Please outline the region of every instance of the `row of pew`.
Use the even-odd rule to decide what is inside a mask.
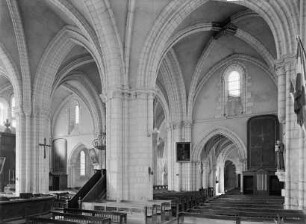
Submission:
[[[178,192],[172,191],[156,193],[153,196],[154,200],[170,200],[171,202],[171,206],[172,216],[177,217],[178,217],[179,213],[187,211],[193,208],[194,207],[199,205],[204,202],[208,198],[213,197],[214,193],[213,188],[209,188],[207,189],[200,189],[199,191],[183,192]]]
[[[162,191],[153,194],[153,201],[139,202],[123,202],[117,203],[113,202],[109,202],[102,204],[93,206],[92,208],[84,209],[67,208],[67,202],[70,196],[71,195],[63,193],[56,196],[53,210],[51,213],[50,217],[29,218],[26,222],[30,224],[43,223],[96,223],[100,224],[105,223],[112,223],[127,224],[127,214],[134,216],[133,215],[144,217],[144,223],[162,223],[168,220],[173,216],[178,218],[180,213],[188,211],[204,202],[208,198],[212,197],[214,194],[212,187],[211,189],[200,189],[200,191],[186,192]]]
[[[50,223],[50,224],[55,223],[65,223],[69,224],[74,223],[97,224],[109,224],[113,223],[126,224],[127,222],[127,213],[117,212],[98,211],[90,210],[77,209],[63,208],[65,209],[55,210],[57,211],[52,211],[50,217],[31,217],[27,219],[27,224]]]

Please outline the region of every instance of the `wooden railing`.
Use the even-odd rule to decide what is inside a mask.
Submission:
[[[101,170],[97,170],[96,172],[85,184],[77,193],[69,202],[68,205],[69,208],[79,208],[79,200],[82,200],[88,193],[93,187],[100,179],[102,175],[102,171]]]
[[[58,220],[69,221],[80,223],[101,224],[111,224],[111,220],[110,218],[106,218],[89,216],[82,215],[72,214],[57,212],[52,212],[52,219]]]
[[[118,223],[121,224],[126,224],[127,222],[127,215],[126,213],[118,212],[104,211],[92,210],[76,209],[72,209],[67,208],[63,209],[63,211],[64,213],[77,214],[93,216],[97,217],[110,218],[112,222]]]
[[[78,224],[78,222],[74,222],[65,220],[59,220],[44,218],[34,217],[32,217],[27,219],[26,224],[42,224],[40,223],[49,224]]]
[[[81,200],[85,202],[98,200],[103,199],[106,197],[106,170],[102,170],[102,176],[98,181],[92,188],[84,197],[84,198]]]

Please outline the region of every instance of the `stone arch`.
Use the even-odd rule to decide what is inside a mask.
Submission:
[[[193,78],[191,85],[188,98],[188,117],[190,118],[192,117],[194,104],[199,93],[205,84],[213,74],[224,67],[226,67],[230,65],[231,64],[237,63],[237,61],[245,61],[251,63],[255,65],[267,73],[275,85],[277,86],[277,78],[275,74],[270,71],[266,64],[259,60],[250,56],[239,54],[235,54],[226,58],[214,65],[200,81],[198,80],[202,74],[198,73],[194,76],[199,78],[197,80]],[[198,71],[202,71],[204,69],[198,69]]]
[[[170,118],[170,113],[168,104],[166,99],[159,87],[157,85],[156,90],[156,96],[161,104],[162,107],[164,111],[165,115],[165,119],[168,123]]]
[[[170,37],[172,36],[176,29],[183,20],[195,10],[208,1],[209,0],[200,0],[188,1],[174,0],[167,5],[158,18],[151,32],[148,36],[145,43],[140,57],[141,59],[138,71],[137,84],[138,88],[153,88],[157,74],[159,62],[166,49],[166,44]],[[283,8],[276,2],[261,2],[239,1],[234,4],[239,4],[249,8],[258,13],[268,24],[273,34],[276,45],[277,53],[278,57],[285,54],[294,52],[293,47],[294,39],[290,33],[294,33],[294,24],[285,16],[279,17],[278,13],[283,15],[288,13],[282,11]]]
[[[217,135],[221,135],[227,138],[232,141],[232,143],[236,145],[239,151],[239,154],[241,158],[246,159],[247,157],[247,150],[245,145],[238,135],[232,131],[224,127],[217,127],[203,133],[204,137],[197,143],[195,145],[192,150],[191,156],[191,160],[194,161],[198,161],[201,156],[201,153],[205,145],[213,136]]]
[[[50,103],[52,88],[56,74],[58,71],[59,67],[66,56],[75,45],[79,44],[84,47],[90,52],[91,52],[93,57],[96,58],[91,49],[90,45],[83,36],[76,31],[73,27],[66,26],[62,29],[50,43],[45,51],[39,64],[35,78],[34,85],[34,110],[39,108],[48,111]],[[104,74],[99,73],[102,81],[102,89],[104,89],[105,81],[104,83],[105,78]]]
[[[94,30],[89,23],[75,7],[70,3],[66,1],[56,0],[47,0],[48,4],[52,5],[57,8],[70,18],[86,37],[86,40],[89,40],[91,46],[92,45],[93,46],[93,50],[100,74],[106,73],[105,72],[104,66],[107,66],[106,55],[107,55],[106,51],[107,45],[100,45],[99,40]]]
[[[247,43],[260,55],[261,55],[271,69],[275,68],[274,67],[274,62],[275,60],[271,54],[265,46],[257,39],[249,33],[241,29],[237,28],[237,30],[234,36],[242,40]],[[211,23],[203,23],[188,27],[177,33],[172,37],[168,40],[167,44],[166,49],[169,49],[181,40],[186,37],[192,34],[200,32],[206,32],[214,30],[214,31],[218,28],[213,27]],[[202,58],[207,56],[210,52],[206,53],[205,51],[211,49],[211,47],[207,46],[204,50],[197,66],[197,67],[201,67],[201,66],[200,62],[204,61]],[[212,37],[209,44],[213,44],[212,43],[214,39]],[[196,68],[195,73],[197,73],[197,69]]]
[[[85,104],[91,115],[94,128],[94,133],[98,134],[102,132],[105,125],[105,115],[102,103],[101,102],[98,95],[89,91],[90,89],[94,88],[93,86],[88,79],[84,77],[80,77],[80,74],[75,74],[71,76],[69,76],[69,78],[73,78],[74,77],[78,78],[78,86],[76,86],[69,84],[64,84],[64,86],[74,93],[80,97],[80,98]]]
[[[9,8],[14,29],[15,34],[15,38],[17,39],[18,50],[19,54],[20,67],[22,79],[23,103],[23,110],[26,114],[30,114],[32,109],[30,104],[31,100],[31,81],[30,70],[28,54],[26,41],[21,17],[17,2],[15,1],[7,1],[7,4]]]
[[[15,96],[17,108],[18,106],[20,109],[23,104],[22,97],[23,99],[21,80],[21,76],[14,62],[11,58],[8,52],[2,43],[0,43],[0,61],[1,61],[3,65],[3,69],[2,70],[0,65],[0,74],[6,77],[10,82],[12,84]]]
[[[92,23],[97,31],[97,35],[99,39],[99,43],[103,46],[103,56],[106,55],[105,60],[105,73],[110,76],[108,82],[108,86],[114,87],[117,86],[121,88],[122,85],[128,85],[127,80],[128,82],[128,72],[124,72],[123,50],[122,43],[115,24],[115,19],[109,3],[104,1],[96,0],[87,0],[84,2],[89,12],[89,14],[92,20]]]
[[[91,170],[93,167],[90,163],[90,159],[89,152],[88,148],[83,144],[82,143],[78,143],[72,150],[68,158],[67,165],[68,165],[69,185],[70,187],[74,187],[76,186],[78,187],[83,185],[90,176],[91,174]],[[77,167],[79,164],[79,156],[82,151],[85,153],[85,176],[81,179],[80,175],[78,172],[81,168]]]

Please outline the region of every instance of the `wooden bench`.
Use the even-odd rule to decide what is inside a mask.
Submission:
[[[58,212],[51,212],[52,214],[52,219],[56,220],[73,221],[71,222],[94,224],[111,224],[111,220],[110,218],[106,218],[89,216],[73,214]]]
[[[128,219],[134,219],[136,218],[142,220],[144,224],[152,223],[156,223],[157,221],[157,205],[152,205],[149,203],[122,201],[124,202],[118,202],[109,201],[101,203],[95,202],[91,202],[90,204],[84,203],[83,204],[83,208],[97,210],[117,212],[122,212],[127,213]]]
[[[52,196],[48,196],[44,197],[38,198],[23,199],[17,198],[19,199],[10,199],[10,201],[1,201],[0,204],[0,223],[4,223],[10,221],[27,218],[27,217],[40,215],[47,214],[50,212],[54,199],[54,197]]]
[[[57,220],[45,218],[37,217],[30,217],[32,218],[27,218],[26,224],[38,224],[42,223],[53,224],[79,224],[76,222],[60,220]]]
[[[118,212],[105,211],[93,210],[75,209],[68,208],[64,208],[63,211],[65,213],[77,214],[95,216],[97,217],[110,218],[112,222],[123,224],[126,224],[127,222],[127,215],[126,213]]]

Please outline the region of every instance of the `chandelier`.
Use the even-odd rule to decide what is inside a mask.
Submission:
[[[104,132],[100,134],[99,134],[96,139],[94,139],[92,143],[93,147],[99,150],[104,150],[106,147],[106,133]]]

